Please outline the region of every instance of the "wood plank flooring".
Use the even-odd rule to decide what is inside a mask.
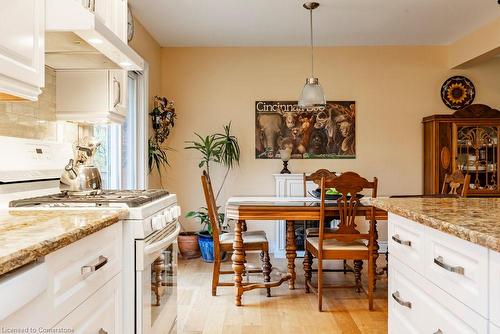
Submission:
[[[317,312],[317,297],[314,293],[306,294],[304,290],[302,262],[300,257],[296,260],[297,272],[296,290],[288,290],[287,284],[272,289],[272,298],[267,298],[263,288],[244,293],[242,307],[235,307],[233,287],[218,287],[218,296],[212,297],[211,286],[212,264],[204,263],[201,259],[187,260],[179,259],[178,294],[178,314],[177,333],[226,333],[230,334],[261,333],[305,333],[309,334],[322,333],[387,333],[387,279],[384,275],[377,283],[373,312],[368,311],[368,302],[365,293],[358,293],[353,289],[329,289],[324,295],[324,312]],[[353,274],[327,273],[327,284],[345,284],[354,282]],[[272,259],[272,266],[282,270],[286,270],[286,259]],[[249,263],[260,265],[257,254],[248,254]],[[223,270],[231,270],[231,261],[223,263]],[[232,281],[232,275],[223,275],[222,281]],[[385,265],[385,260],[382,255],[379,259],[379,265]],[[259,280],[260,276],[256,274],[249,277],[253,280]],[[317,278],[313,273],[313,281]],[[366,280],[362,283],[366,288]]]

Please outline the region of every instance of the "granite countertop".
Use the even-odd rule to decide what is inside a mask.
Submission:
[[[6,273],[22,266],[100,230],[117,222],[126,214],[126,210],[67,210],[63,209],[45,210],[1,209],[0,214],[0,275]]]
[[[446,233],[450,234],[462,239],[491,249],[500,252],[500,198],[377,198],[372,200],[373,205],[379,208],[420,223]]]

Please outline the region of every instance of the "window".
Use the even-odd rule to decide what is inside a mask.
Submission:
[[[124,125],[112,124],[95,125],[93,128],[93,135],[101,142],[101,146],[96,153],[95,162],[101,173],[103,180],[103,189],[136,189],[144,187],[144,176],[140,175],[144,172],[144,163],[143,148],[145,140],[145,132],[144,128],[145,120],[145,108],[144,104],[146,100],[143,98],[145,89],[144,82],[145,80],[144,75],[133,72],[129,72],[128,79],[128,87],[127,116]]]

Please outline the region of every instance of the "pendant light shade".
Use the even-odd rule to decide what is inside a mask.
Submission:
[[[318,107],[326,105],[326,101],[323,90],[317,78],[307,78],[298,102],[299,107],[303,108]]]
[[[311,56],[311,76],[307,78],[298,102],[299,107],[304,109],[314,107],[320,107],[326,105],[326,99],[322,88],[319,82],[318,78],[314,77],[314,57],[313,34],[313,30],[312,11],[319,7],[319,3],[315,2],[308,2],[303,4],[303,7],[309,11],[310,15],[310,34]]]

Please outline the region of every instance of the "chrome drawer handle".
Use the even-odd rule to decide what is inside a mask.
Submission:
[[[81,275],[83,275],[94,272],[98,270],[108,263],[108,258],[105,258],[107,257],[101,255],[100,257],[99,255],[98,261],[96,264],[90,265],[86,265],[81,267]]]
[[[399,234],[396,234],[392,236],[392,240],[393,240],[398,243],[402,245],[408,246],[411,247],[411,241],[407,240],[401,240]]]
[[[412,306],[411,302],[402,300],[400,297],[400,295],[399,291],[397,291],[393,293],[392,294],[393,299],[401,305],[410,309],[412,308]]]
[[[434,258],[434,263],[439,266],[443,268],[448,271],[456,273],[460,275],[464,275],[464,268],[460,266],[452,266],[448,264],[445,263],[443,257],[441,256],[437,256],[439,257]]]
[[[437,331],[432,334],[443,334],[442,330],[438,329]]]
[[[108,332],[102,328],[100,330],[99,328],[98,334],[108,334]]]

